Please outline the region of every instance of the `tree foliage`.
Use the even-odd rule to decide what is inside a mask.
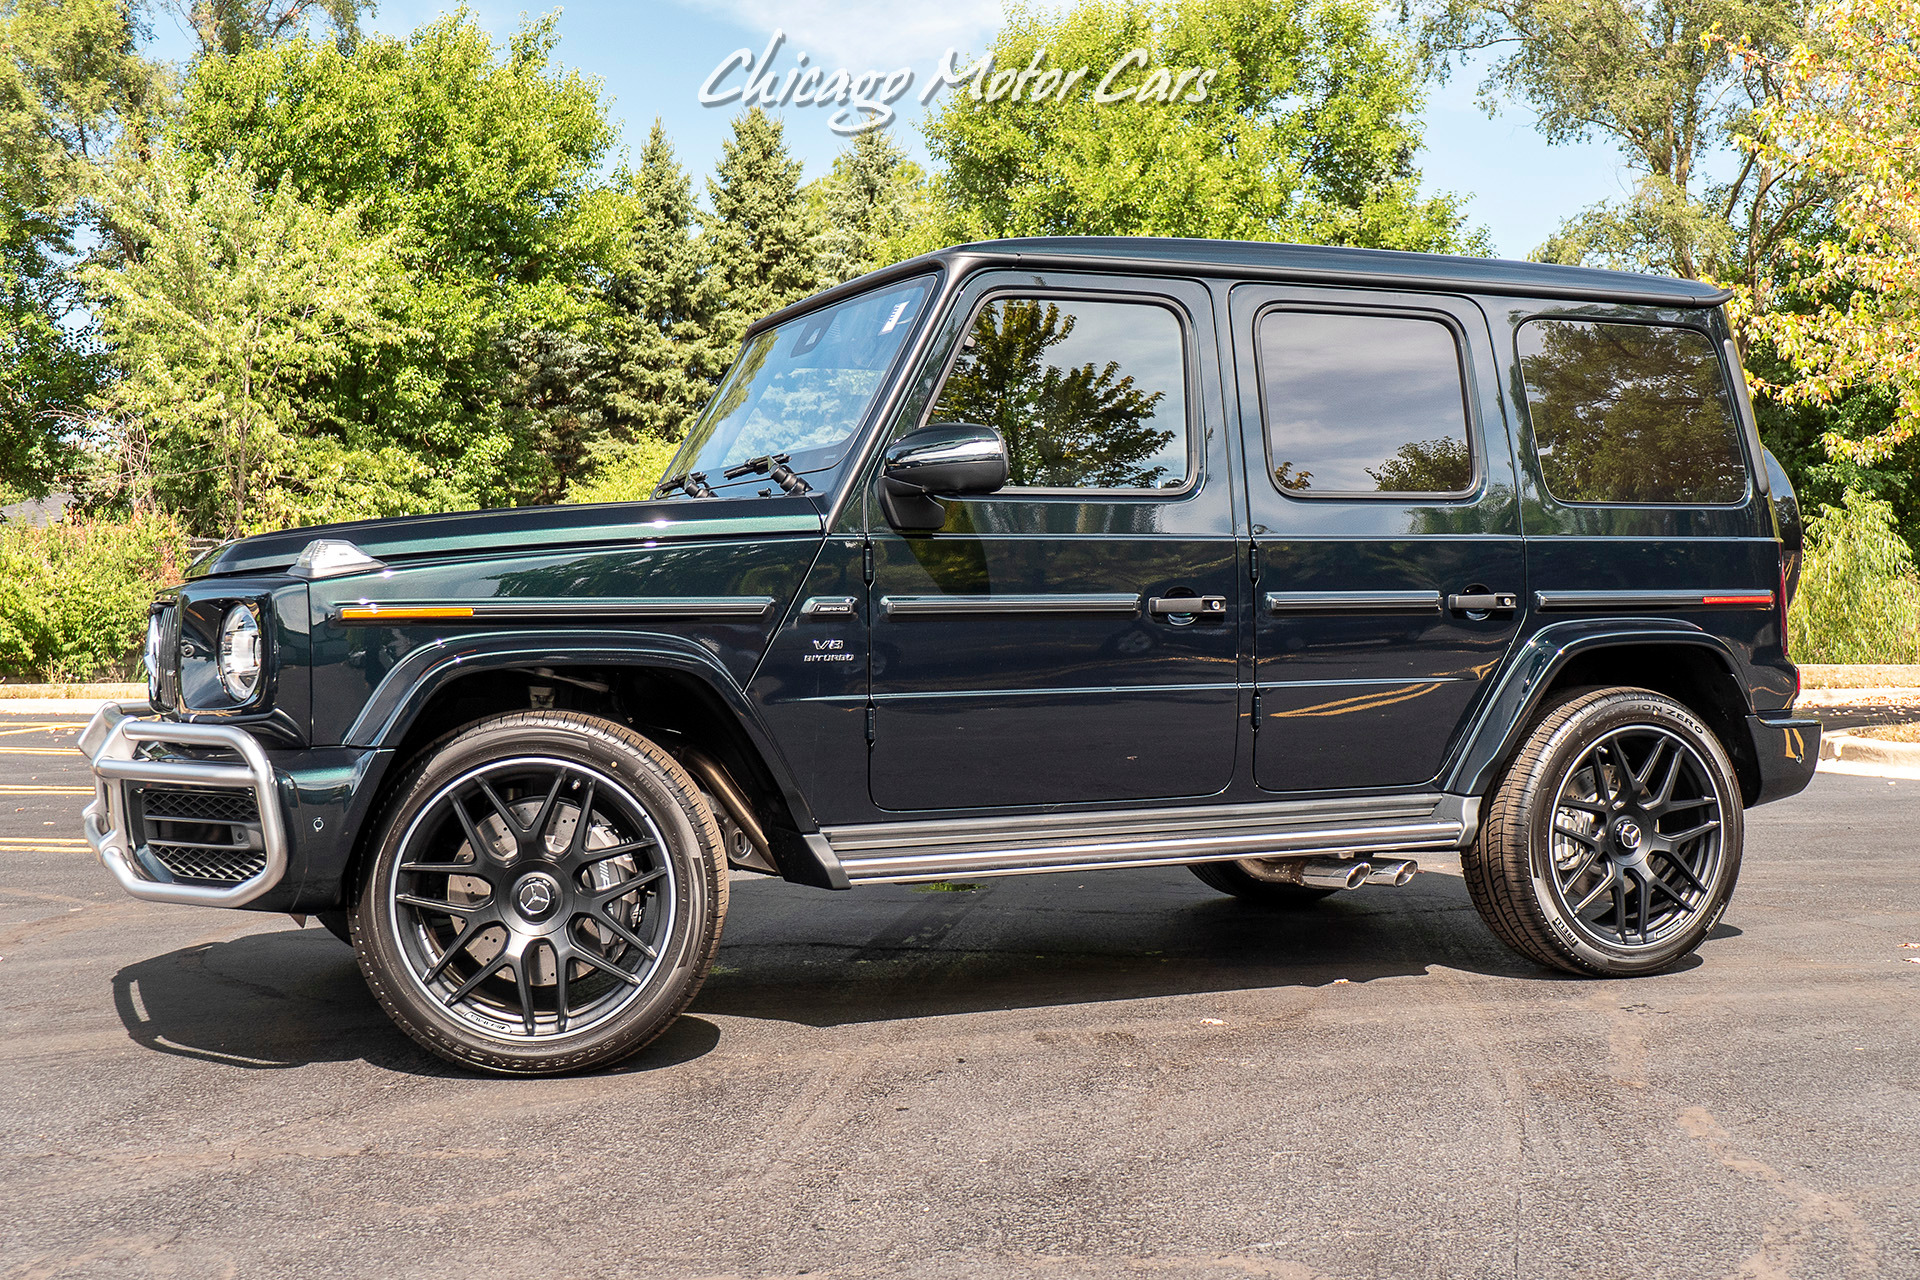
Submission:
[[[711,286],[727,308],[714,319],[714,340],[731,354],[748,324],[814,292],[821,282],[814,248],[819,229],[799,189],[803,165],[789,156],[782,124],[756,106],[736,117],[716,170],[706,185],[711,211],[703,219]]]
[[[195,529],[229,535],[288,522],[303,484],[329,478],[310,452],[338,450],[337,442],[298,442],[303,390],[346,364],[355,346],[383,336],[382,298],[392,288],[393,238],[361,235],[359,206],[330,209],[299,198],[289,177],[263,192],[239,161],[225,161],[191,178],[179,154],[164,149],[137,180],[108,188],[103,199],[112,223],[141,248],[133,260],[113,270],[97,265],[86,271],[122,375],[103,399],[116,478],[135,509],[157,506],[187,514]]]
[[[930,149],[943,168],[935,184],[938,216],[928,228],[928,242],[1046,234],[1163,235],[1329,243],[1430,251],[1483,250],[1485,243],[1466,233],[1459,200],[1450,196],[1421,198],[1412,156],[1418,145],[1419,78],[1407,49],[1375,28],[1373,5],[1360,0],[1090,0],[1062,12],[1014,6],[991,51],[995,73],[1089,67],[1092,83],[1041,95],[1040,79],[989,102],[997,81],[985,76],[952,93],[927,126]],[[1127,101],[1096,102],[1097,80],[1136,48],[1148,50],[1148,66],[1128,66],[1108,90],[1135,89]],[[1217,73],[1202,85],[1199,68]]]
[[[1820,208],[1827,187],[1801,166],[1750,153],[1730,181],[1713,180],[1706,161],[1758,127],[1764,108],[1778,94],[1778,77],[1764,61],[1730,63],[1717,41],[1730,37],[1764,50],[1783,51],[1801,34],[1810,0],[1428,0],[1411,5],[1426,57],[1443,72],[1455,55],[1492,50],[1493,64],[1479,92],[1490,114],[1510,97],[1531,106],[1543,136],[1556,143],[1601,139],[1617,147],[1636,179],[1633,193],[1576,214],[1537,253],[1541,258],[1745,284],[1770,276],[1786,243]]]
[[[873,128],[854,135],[850,145],[835,158],[830,174],[809,188],[820,233],[817,244],[818,268],[823,285],[837,284],[913,255],[912,241],[924,223],[928,200],[923,172],[884,131]]]
[[[1821,7],[1815,35],[1779,59],[1750,44],[1736,52],[1738,62],[1778,77],[1782,91],[1762,114],[1753,154],[1773,164],[1798,166],[1837,188],[1836,233],[1809,244],[1795,244],[1795,268],[1778,288],[1780,305],[1762,307],[1754,325],[1797,370],[1771,389],[1792,404],[1831,404],[1864,387],[1886,387],[1897,402],[1890,422],[1861,436],[1834,429],[1823,440],[1835,458],[1868,465],[1884,460],[1920,431],[1920,44],[1920,0],[1845,0]]]

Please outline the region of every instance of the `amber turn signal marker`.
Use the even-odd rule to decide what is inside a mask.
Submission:
[[[387,607],[370,605],[343,607],[340,612],[341,621],[408,621],[470,618],[474,616],[472,607],[450,606],[407,607]]]
[[[1741,605],[1761,607],[1773,605],[1774,597],[1770,594],[1716,595],[1702,597],[1702,605]]]

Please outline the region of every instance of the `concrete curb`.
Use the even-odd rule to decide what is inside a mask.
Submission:
[[[0,710],[6,709],[9,702],[20,700],[92,700],[97,702],[139,700],[148,696],[145,684],[123,683],[72,683],[68,684],[0,684]]]
[[[1841,732],[1822,736],[1820,759],[1860,765],[1881,765],[1920,770],[1920,743],[1892,742]]]

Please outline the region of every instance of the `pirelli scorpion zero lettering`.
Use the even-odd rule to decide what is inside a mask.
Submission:
[[[677,1018],[713,963],[731,869],[823,888],[1174,864],[1251,903],[1307,909],[1333,893],[1406,884],[1424,853],[1456,857],[1493,933],[1532,962],[1581,974],[1624,977],[1674,966],[1707,939],[1737,883],[1744,810],[1804,788],[1819,754],[1819,724],[1799,716],[1783,618],[1798,577],[1801,519],[1787,479],[1761,446],[1719,293],[1696,282],[1541,265],[1263,244],[1073,237],[958,246],[865,276],[759,321],[648,501],[383,520],[251,537],[217,549],[151,608],[147,702],[105,708],[81,737],[97,781],[83,834],[110,874],[137,898],[311,916],[353,947],[373,993],[403,1031],[457,1064],[505,1074],[585,1070],[629,1056]]]

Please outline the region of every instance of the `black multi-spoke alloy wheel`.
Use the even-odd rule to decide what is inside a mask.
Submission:
[[[1614,689],[1579,694],[1554,706],[1539,720],[1493,794],[1475,843],[1462,857],[1463,874],[1477,909],[1495,934],[1515,950],[1541,963],[1586,975],[1632,976],[1664,970],[1695,950],[1721,917],[1737,881],[1743,836],[1741,791],[1733,767],[1714,733],[1685,707],[1650,690]]]
[[[1210,887],[1250,903],[1269,908],[1292,909],[1315,905],[1338,890],[1301,885],[1280,879],[1267,862],[1255,858],[1234,861],[1190,864],[1189,868],[1195,876]]]
[[[691,778],[658,745],[618,724],[573,712],[532,711],[484,720],[429,750],[390,804],[352,919],[354,942],[366,981],[394,1021],[424,1046],[457,1063],[505,1074],[549,1074],[604,1066],[634,1053],[665,1029],[690,1002],[711,967],[726,906],[727,884],[719,827]]]

